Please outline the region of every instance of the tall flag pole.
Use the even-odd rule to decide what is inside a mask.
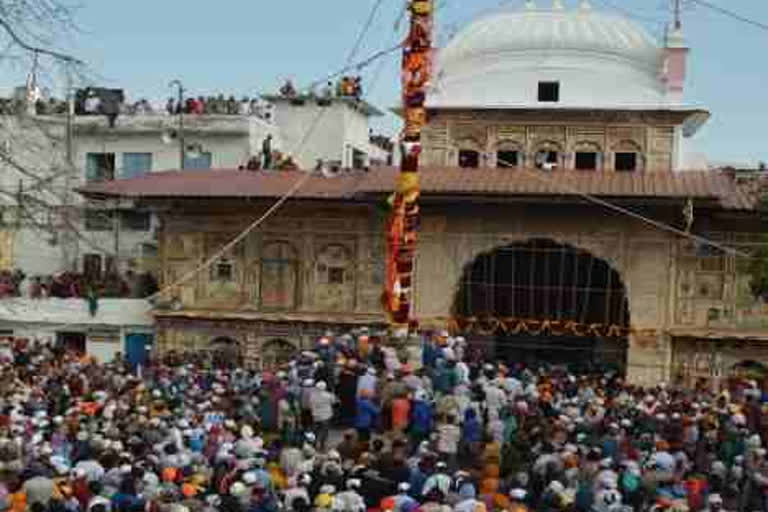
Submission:
[[[419,222],[419,158],[421,150],[421,134],[427,119],[425,100],[431,72],[432,50],[432,33],[434,0],[409,0],[410,26],[407,38],[403,46],[402,63],[402,94],[404,126],[401,138],[401,166],[392,203],[392,211],[388,226],[388,247],[386,277],[385,306],[389,314],[391,330],[396,333],[416,329],[417,323],[412,313],[413,272]]]

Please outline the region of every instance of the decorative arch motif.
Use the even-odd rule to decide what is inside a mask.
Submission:
[[[565,155],[563,146],[559,142],[552,140],[543,140],[535,144],[533,152],[533,161],[536,167],[546,169],[554,167],[557,168],[564,168],[565,164]]]
[[[641,145],[631,139],[622,139],[611,146],[613,162],[613,168],[616,170],[630,170],[641,171],[645,169],[646,165],[646,156]],[[622,169],[617,154],[619,153],[625,153],[630,159],[630,164],[634,159],[634,167],[632,170],[630,165],[624,164]],[[634,157],[630,156],[634,153]]]
[[[283,338],[274,338],[267,341],[262,345],[261,352],[261,362],[265,368],[273,368],[288,362],[294,357],[298,349],[293,343]]]
[[[483,151],[483,144],[476,138],[467,136],[457,139],[455,143],[456,147],[460,150],[471,150],[479,152]]]
[[[597,142],[585,140],[576,142],[573,146],[573,163],[572,167],[576,169],[602,170],[604,158],[602,147]],[[580,164],[584,165],[580,160],[580,158],[586,155],[578,155],[578,153],[593,153],[595,156],[587,155],[586,167],[580,167]]]
[[[602,153],[603,149],[597,142],[591,141],[577,141],[573,146],[573,150],[576,152],[591,152]]]
[[[495,166],[501,168],[512,168],[525,166],[526,157],[525,156],[524,144],[516,140],[510,139],[501,139],[496,143],[495,154]]]
[[[518,140],[510,139],[500,139],[496,144],[497,151],[524,151],[524,144]]]
[[[467,319],[475,319],[471,325],[510,325],[515,322],[523,322],[529,325],[573,325],[590,326],[575,336],[580,339],[572,342],[553,339],[565,335],[566,329],[555,328],[529,331],[525,334],[500,329],[480,334],[497,336],[497,352],[506,346],[516,350],[543,351],[540,356],[547,359],[547,349],[575,350],[575,356],[583,355],[592,362],[609,361],[623,367],[626,363],[627,341],[625,335],[630,324],[627,290],[619,273],[606,261],[582,249],[547,238],[536,238],[494,247],[478,255],[465,266],[453,299],[453,314],[459,323]],[[522,338],[526,338],[524,347],[520,345]],[[610,339],[601,339],[607,332]],[[552,355],[568,358],[562,353]]]
[[[323,247],[317,252],[315,268],[315,285],[314,289],[315,303],[320,310],[331,311],[347,311],[354,308],[355,296],[355,271],[353,250],[341,243],[331,243]]]
[[[228,336],[217,336],[210,341],[210,349],[212,356],[214,366],[218,368],[232,368],[236,367],[242,363],[242,348],[239,342],[235,339]]]
[[[259,283],[259,305],[263,308],[269,310],[290,310],[296,308],[298,301],[299,273],[299,265],[298,252],[291,243],[284,241],[273,241],[265,244],[262,249],[260,262]]]
[[[611,149],[615,152],[633,152],[642,153],[643,151],[642,147],[638,143],[633,140],[629,139],[621,139],[612,145]]]

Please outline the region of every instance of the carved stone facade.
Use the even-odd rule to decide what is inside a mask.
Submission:
[[[478,167],[498,167],[535,166],[537,156],[542,152],[554,153],[552,162],[559,168],[572,169],[577,168],[576,153],[592,153],[596,155],[593,169],[609,171],[621,169],[621,164],[616,161],[616,154],[636,155],[632,171],[667,172],[675,168],[675,131],[683,119],[669,112],[558,112],[556,116],[548,112],[526,111],[446,111],[433,113],[424,133],[423,161],[425,166],[461,166],[461,153],[470,151],[478,153]]]
[[[676,331],[688,340],[693,330],[713,327],[713,308],[718,308],[720,328],[735,327],[744,285],[735,258],[729,256],[720,261],[674,237],[625,217],[619,217],[593,207],[541,204],[476,205],[470,208],[425,203],[415,278],[415,313],[424,327],[443,328],[452,315],[463,272],[480,254],[521,241],[541,238],[579,248],[606,262],[620,276],[626,291],[631,326],[638,331],[650,329],[656,332],[630,335],[627,362],[631,379],[654,382],[672,376]],[[286,347],[304,348],[330,327],[386,324],[380,303],[384,265],[384,219],[377,207],[350,203],[332,207],[293,203],[248,236],[207,272],[198,273],[162,299],[178,299],[177,311],[158,310],[160,349],[206,349],[215,337],[226,336],[240,342],[246,360],[268,362],[290,351]],[[192,271],[247,226],[262,210],[262,205],[243,208],[222,204],[219,208],[196,212],[192,206],[164,212],[160,241],[164,284],[173,282]],[[658,210],[651,215],[662,221],[670,210]]]

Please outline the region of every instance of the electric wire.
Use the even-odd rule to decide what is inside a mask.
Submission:
[[[299,179],[281,196],[260,216],[236,236],[221,247],[202,263],[173,282],[167,285],[145,298],[149,303],[168,292],[182,285],[211,266],[229,251],[243,240],[265,221],[287,201],[312,177],[312,173],[307,172]],[[319,122],[328,109],[319,109],[317,114],[292,153],[300,151],[316,128]],[[372,23],[372,19],[381,2],[378,0],[374,6],[361,34],[358,39],[363,39]],[[348,61],[352,60],[357,51],[353,47],[353,51],[349,54]],[[380,56],[383,52],[378,52],[374,57]],[[370,63],[372,57],[365,60]],[[148,309],[152,308],[151,304]]]
[[[755,20],[714,4],[706,0],[687,0],[690,2],[704,7],[736,20],[764,30],[768,31],[768,24],[760,21]]]
[[[727,246],[699,235],[693,234],[657,220],[645,216],[641,214],[597,197],[549,177],[548,173],[534,171],[523,166],[521,170],[538,181],[554,186],[564,192],[578,196],[590,202],[630,217],[657,228],[694,241],[700,244],[706,245],[717,249],[727,254],[735,255],[747,258],[751,256],[732,247]],[[515,167],[512,163],[499,158],[499,162],[511,167]]]

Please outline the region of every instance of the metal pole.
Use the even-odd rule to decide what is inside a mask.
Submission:
[[[169,83],[171,87],[177,87],[179,111],[178,116],[178,138],[180,146],[179,149],[179,160],[180,158],[179,166],[180,170],[185,170],[185,160],[186,154],[184,130],[184,90],[183,85],[180,80],[176,79]]]
[[[67,104],[65,133],[66,153],[65,155],[67,170],[65,174],[65,183],[61,213],[65,221],[65,237],[62,245],[66,261],[63,263],[75,272],[77,263],[77,256],[76,238],[73,233],[74,227],[73,220],[71,215],[73,206],[70,201],[70,191],[73,187],[71,182],[73,178],[75,168],[74,161],[74,132],[73,128],[74,104],[72,72],[73,60],[67,60],[65,65],[66,73],[66,100]]]
[[[113,210],[113,220],[114,242],[114,262],[114,266],[113,270],[117,273],[117,269],[119,264],[120,244],[120,230],[121,218],[120,213],[121,211],[118,207],[117,201]]]
[[[418,199],[420,194],[419,179],[419,157],[421,150],[421,132],[426,123],[427,116],[425,101],[431,66],[433,10],[434,0],[409,0],[410,26],[407,39],[403,47],[402,62],[402,95],[404,118],[404,127],[402,136],[400,172],[396,187],[388,230],[387,287],[385,291],[386,307],[390,316],[390,327],[394,334],[399,335],[417,329],[417,321],[412,317],[413,275],[419,219]]]

